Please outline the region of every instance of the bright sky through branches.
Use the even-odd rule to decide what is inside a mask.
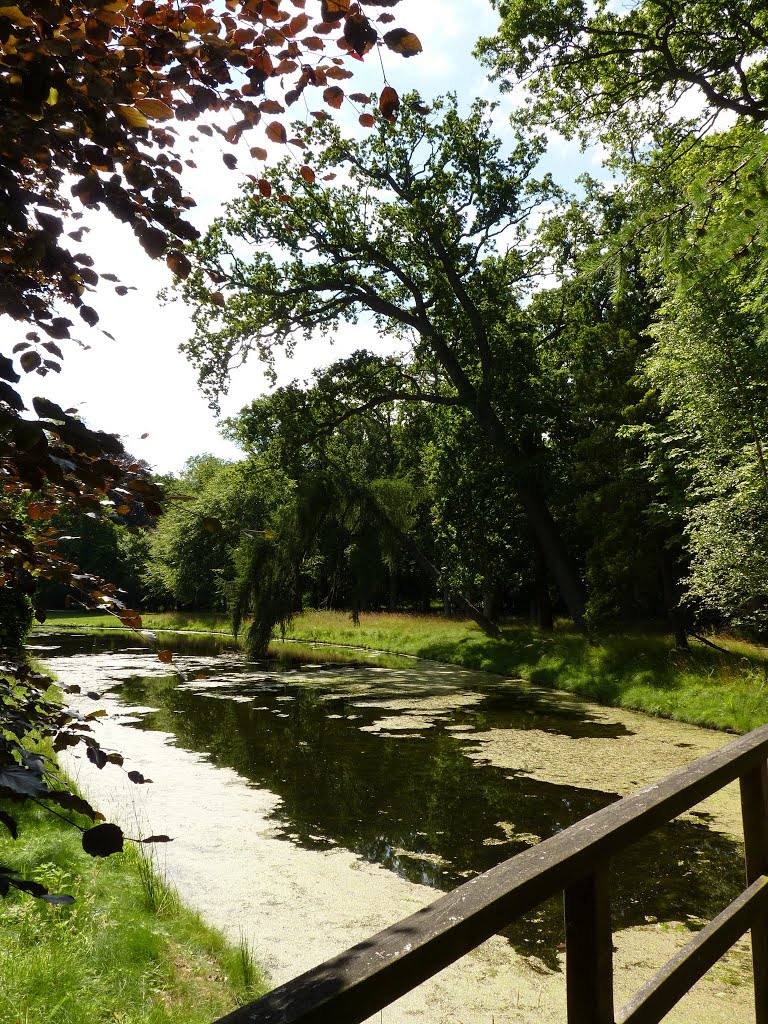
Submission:
[[[236,459],[237,449],[219,436],[216,420],[198,391],[194,372],[177,348],[191,333],[190,319],[180,301],[161,307],[156,292],[172,280],[163,262],[149,260],[128,228],[103,211],[89,212],[84,221],[92,230],[83,243],[98,265],[137,289],[119,298],[104,281],[89,301],[101,315],[100,326],[115,336],[112,342],[97,329],[79,330],[77,335],[91,347],[86,352],[69,342],[61,375],[27,376],[20,387],[26,401],[41,393],[65,407],[75,407],[92,427],[120,433],[128,450],[161,472],[177,471],[188,457],[205,452]],[[495,31],[497,20],[488,0],[403,0],[398,15],[400,22],[420,37],[424,51],[408,61],[384,49],[382,55],[386,75],[401,94],[416,88],[427,99],[454,89],[467,103],[476,97],[497,98],[497,92],[470,53],[478,37]],[[189,218],[203,230],[235,194],[245,171],[259,172],[248,155],[248,145],[262,145],[262,138],[251,138],[240,146],[238,170],[230,171],[222,163],[223,148],[202,136],[191,153],[199,167],[185,174],[185,184],[198,203]],[[279,382],[306,378],[314,368],[364,347],[383,350],[373,330],[352,327],[340,332],[333,347],[322,341],[298,346],[295,358],[278,362]],[[256,359],[233,373],[229,394],[222,399],[222,415],[231,415],[269,387]],[[383,84],[381,65],[375,52],[360,64],[351,60],[354,91],[380,91]],[[575,167],[587,169],[575,146],[555,145],[549,167],[559,180],[572,180]],[[339,122],[356,126],[357,114],[347,102],[335,116]],[[503,134],[510,100],[506,97],[499,112],[497,128]],[[25,328],[5,320],[14,341],[23,339]],[[298,119],[308,114],[301,101],[289,109]],[[309,97],[309,110],[323,105]],[[283,157],[287,147],[274,147]]]

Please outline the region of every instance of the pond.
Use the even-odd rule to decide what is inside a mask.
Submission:
[[[175,831],[165,867],[185,897],[214,922],[247,935],[278,983],[394,921],[446,891],[635,789],[728,741],[723,735],[589,704],[512,680],[416,660],[286,644],[285,655],[265,663],[248,663],[221,638],[173,636],[174,666],[161,665],[150,652],[118,634],[36,634],[33,652],[61,679],[97,693],[112,715],[102,727],[101,741],[120,750],[156,782],[143,788],[126,786],[121,771],[83,772],[81,785],[124,819],[151,817],[152,830]],[[656,966],[695,929],[722,909],[743,887],[743,871],[734,797],[727,791],[635,845],[612,866],[612,904],[619,954],[642,968]],[[562,901],[552,900],[492,941],[492,979],[512,973],[519,1020],[525,1020],[526,1006],[544,1021],[561,1006]],[[461,984],[430,1000],[434,1020],[492,1020],[488,964],[482,984],[464,979],[479,1004],[473,1019]],[[743,949],[705,982],[732,1006],[722,1019],[734,1021],[733,1004],[744,1002]],[[511,1006],[509,988],[494,1017]],[[399,1020],[393,1007],[382,1019]]]

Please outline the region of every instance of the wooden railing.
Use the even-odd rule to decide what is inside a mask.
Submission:
[[[764,726],[668,777],[604,808],[455,889],[423,909],[215,1023],[226,1024],[358,1024],[455,961],[546,899],[563,892],[565,907],[567,1011],[568,1024],[656,1024],[692,986],[747,930],[751,929],[756,1016],[756,1024],[768,1023],[768,728]],[[612,961],[613,951],[608,873],[610,858],[635,841],[736,779],[740,780],[744,834],[747,889],[709,924],[700,931],[618,1013],[614,1012]]]

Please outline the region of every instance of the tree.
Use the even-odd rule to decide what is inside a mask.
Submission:
[[[699,614],[753,627],[763,622],[768,585],[762,551],[766,524],[764,437],[765,323],[764,310],[765,250],[762,241],[768,219],[768,147],[763,126],[768,118],[765,10],[751,0],[720,7],[706,0],[683,4],[640,0],[619,11],[607,3],[555,2],[530,7],[516,1],[498,4],[503,21],[498,36],[480,43],[484,57],[507,89],[525,79],[530,102],[522,120],[557,125],[567,136],[601,140],[608,146],[610,162],[624,174],[634,213],[615,235],[603,239],[601,261],[622,274],[628,256],[640,250],[643,274],[658,310],[646,327],[655,344],[638,364],[638,381],[650,390],[653,419],[624,426],[647,454],[644,471],[655,492],[654,505],[660,526],[676,523],[683,541],[688,605]]]
[[[595,131],[612,145],[622,138],[621,149],[630,148],[635,157],[664,129],[681,139],[708,130],[723,110],[760,124],[768,120],[768,61],[765,55],[768,27],[764,5],[758,0],[737,0],[724,6],[711,0],[640,0],[619,9],[604,0],[592,5],[579,0],[553,0],[533,5],[520,0],[493,0],[502,20],[498,35],[480,42],[479,51],[503,87],[511,88],[523,80],[536,114],[566,133],[587,136]],[[695,94],[694,110],[681,114],[681,101]]]
[[[209,454],[190,458],[178,479],[168,479],[165,485],[167,497],[166,507],[155,528],[148,532],[145,564],[140,571],[148,599],[155,605],[205,609],[224,608],[235,573],[234,553],[249,531],[263,530],[276,507],[284,502],[289,486],[282,474],[255,461],[228,463]]]
[[[764,556],[768,525],[768,462],[765,448],[768,425],[766,288],[768,265],[763,231],[768,215],[765,163],[753,154],[737,176],[732,171],[733,149],[745,143],[751,151],[752,128],[738,126],[703,145],[695,157],[681,161],[675,171],[679,190],[689,181],[691,214],[667,244],[667,252],[651,250],[645,259],[649,267],[661,270],[660,309],[650,333],[656,338],[644,368],[644,380],[655,389],[665,419],[645,433],[653,465],[661,465],[674,453],[683,500],[682,514],[691,561],[686,581],[690,602],[707,619],[714,617],[737,625],[764,629],[768,619],[768,565]],[[719,202],[712,208],[699,183],[702,178],[723,182]]]
[[[352,364],[358,372],[378,366],[378,359],[363,351],[318,373],[311,387],[301,388],[294,383],[252,403],[228,423],[228,434],[248,451],[252,464],[268,467],[289,483],[282,505],[276,508],[266,531],[247,531],[237,556],[238,574],[234,604],[236,629],[249,612],[254,618],[247,638],[252,653],[264,654],[274,625],[284,626],[301,606],[304,593],[325,591],[322,604],[350,606],[354,618],[372,602],[383,597],[382,579],[392,581],[404,567],[434,585],[442,574],[423,550],[416,524],[423,501],[422,489],[412,473],[413,452],[406,453],[398,437],[401,431],[396,407],[382,403],[331,422],[327,415],[339,416],[338,389]],[[498,629],[457,590],[455,602],[485,630],[496,636]]]
[[[531,214],[556,191],[549,180],[538,181],[531,176],[542,150],[541,140],[518,138],[512,155],[505,159],[491,130],[489,106],[477,102],[468,118],[459,117],[454,97],[427,110],[416,95],[407,98],[396,126],[380,115],[377,130],[360,142],[344,140],[333,124],[319,124],[306,130],[307,155],[316,172],[306,178],[284,161],[244,194],[189,253],[195,268],[182,289],[192,307],[197,332],[185,347],[212,399],[225,385],[231,360],[245,358],[253,348],[269,366],[278,345],[292,349],[297,339],[370,314],[381,333],[412,345],[414,370],[396,357],[379,360],[380,375],[364,367],[341,388],[348,404],[337,413],[344,418],[388,401],[417,402],[466,408],[477,421],[485,447],[500,459],[572,616],[580,623],[584,606],[582,583],[547,506],[546,464],[531,381],[530,330],[518,303],[539,267],[527,248]],[[339,174],[347,180],[328,185]]]

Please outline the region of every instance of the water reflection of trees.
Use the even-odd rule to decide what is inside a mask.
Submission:
[[[416,882],[447,890],[527,847],[533,836],[544,839],[616,799],[615,794],[549,783],[467,758],[462,749],[472,737],[459,739],[444,728],[453,721],[470,722],[473,710],[450,712],[441,725],[402,737],[360,730],[382,716],[382,708],[368,708],[356,697],[354,704],[325,688],[284,685],[266,676],[258,683],[246,681],[231,692],[235,699],[152,681],[133,681],[122,689],[127,700],[160,709],[144,718],[142,726],[174,733],[181,747],[207,752],[214,764],[230,768],[281,797],[274,815],[285,839],[313,849],[339,844]],[[741,890],[743,872],[738,845],[699,822],[674,822],[634,846],[615,863],[613,927],[640,925],[650,920],[695,922],[715,915]],[[552,900],[505,931],[515,949],[557,966],[556,946],[562,942],[562,901]],[[491,712],[480,703],[475,712],[479,725]],[[502,711],[495,700],[491,709],[497,720]],[[387,707],[387,718],[399,714]]]

